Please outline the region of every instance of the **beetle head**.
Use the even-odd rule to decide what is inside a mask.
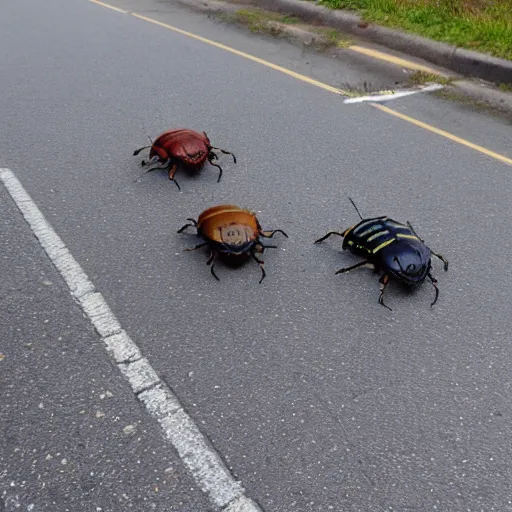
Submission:
[[[222,241],[225,251],[233,255],[241,255],[246,253],[255,242],[255,234],[252,228],[249,226],[241,224],[232,223],[218,228],[220,233],[220,237]]]
[[[392,274],[399,281],[408,286],[414,287],[422,283],[425,279],[431,266],[430,257],[430,253],[427,248],[423,246],[415,247],[406,242],[398,242],[389,246],[390,250],[386,251],[383,255],[383,263],[386,271]]]

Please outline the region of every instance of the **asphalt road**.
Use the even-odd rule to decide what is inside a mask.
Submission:
[[[0,229],[2,290],[0,296],[2,323],[0,327],[1,352],[4,356],[0,368],[0,395],[2,400],[0,458],[0,511],[7,512],[16,510],[57,511],[161,510],[183,512],[210,510],[206,497],[196,488],[176,455],[162,449],[162,438],[158,426],[149,421],[129,388],[109,361],[97,335],[72,299],[60,276],[48,259],[5,191],[0,190]]]
[[[89,2],[19,0],[2,5],[0,31],[0,165],[14,171],[133,339],[246,489],[265,511],[512,511],[510,290],[512,281],[508,263],[512,239],[511,166],[366,105],[344,105],[339,96],[188,37]],[[12,484],[26,486],[18,493],[21,510],[124,510],[128,507],[111,497],[130,490],[133,510],[208,510],[207,502],[125,385],[7,195],[2,190],[2,326],[0,373],[4,443],[0,451],[0,510],[15,510]],[[378,305],[378,278],[366,269],[338,277],[333,272],[356,261],[334,240],[317,247],[311,242],[328,231],[345,227],[359,220],[346,197],[353,197],[364,216],[385,214],[401,221],[410,220],[429,245],[451,261],[448,273],[434,260],[440,291],[439,303],[430,310],[433,289],[426,284],[412,295],[391,284],[386,294],[392,313]],[[256,264],[233,269],[218,264],[216,282],[206,266],[207,252],[182,252],[197,242],[193,236],[175,234],[187,218],[224,201],[256,210],[264,229],[285,229],[290,239],[275,238],[279,249],[265,252],[267,279],[260,285]],[[146,15],[274,61],[326,81],[334,85],[368,78],[370,64],[332,63],[321,57],[305,56],[287,44],[254,38],[204,17],[148,0]],[[196,178],[179,172],[180,193],[163,173],[150,173],[137,183],[140,159],[131,153],[151,137],[174,125],[207,131],[213,144],[235,152],[238,164],[223,156],[224,178],[217,184],[217,170],[206,167]],[[416,96],[392,103],[393,108],[512,158],[511,123],[432,96]],[[42,492],[37,474],[15,449],[52,453],[74,441],[79,475],[55,478],[53,494]],[[176,475],[162,500],[151,495],[154,471],[162,478],[171,461]],[[78,487],[94,462],[108,475],[106,486]],[[54,409],[63,404],[69,415],[52,434],[45,404],[49,395]],[[95,414],[107,399],[122,429]],[[381,83],[394,83],[396,70],[375,69],[373,77]],[[139,441],[126,441],[125,424],[137,425]],[[70,434],[83,409],[88,411],[82,428]],[[79,443],[91,446],[97,458],[80,454]],[[55,332],[46,332],[42,318],[51,320]],[[60,348],[58,336],[65,329],[67,342]],[[97,398],[111,388],[113,397]]]

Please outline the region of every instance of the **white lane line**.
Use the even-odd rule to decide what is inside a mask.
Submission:
[[[352,98],[345,99],[344,102],[346,104],[364,102],[369,102],[367,101],[376,102],[389,101],[419,93],[430,92],[442,89],[444,88],[443,85],[437,84],[432,84],[432,85],[424,87],[420,89],[405,91],[392,91],[387,94],[377,95],[371,95]]]
[[[0,179],[34,234],[68,286],[72,295],[101,337],[109,354],[130,384],[137,397],[145,406],[148,413],[160,423],[165,436],[172,444],[199,486],[209,497],[219,510],[226,512],[262,512],[261,508],[253,501],[245,496],[245,491],[240,482],[236,481],[214,448],[200,431],[192,419],[183,409],[178,399],[160,378],[135,343],[123,329],[106,302],[48,222],[12,171],[7,169],[0,168]]]

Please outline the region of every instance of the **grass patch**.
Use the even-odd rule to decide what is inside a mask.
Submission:
[[[328,46],[334,46],[338,48],[346,48],[350,46],[353,42],[344,35],[335,29],[307,26],[306,29],[310,31],[314,32],[324,37],[326,41]]]
[[[294,24],[299,23],[299,19],[295,17],[257,9],[240,9],[234,13],[233,17],[236,22],[246,25],[252,32],[268,32],[268,22],[277,22],[285,24]]]
[[[321,0],[322,4],[335,9],[344,9],[355,10],[368,21],[403,29],[437,40],[453,44],[470,49],[485,52],[495,56],[512,60],[512,0]]]
[[[499,89],[504,92],[512,92],[512,84],[500,83],[499,85]]]
[[[435,83],[443,85],[449,85],[453,82],[453,78],[425,72],[421,71],[417,71],[409,76],[408,80],[410,84],[418,85],[428,83]]]
[[[297,31],[303,31],[312,35],[317,35],[313,45],[316,49],[324,50],[332,47],[345,48],[352,44],[351,40],[335,29],[324,27],[312,26],[303,24],[300,19],[293,16],[285,15],[256,8],[254,9],[242,9],[230,14],[221,16],[223,19],[241,24],[247,27],[252,33],[263,33],[278,36],[288,32],[290,36],[292,32],[286,29],[283,25],[293,25]]]

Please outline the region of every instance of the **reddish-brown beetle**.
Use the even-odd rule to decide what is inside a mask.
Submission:
[[[162,169],[168,169],[169,180],[173,181],[180,190],[180,186],[174,178],[179,163],[192,170],[199,170],[207,160],[212,165],[219,169],[218,183],[222,175],[222,168],[217,164],[212,162],[218,159],[215,150],[231,155],[236,164],[236,158],[234,154],[226,150],[212,146],[208,137],[205,132],[199,133],[189,129],[172,129],[160,134],[150,146],[145,146],[134,151],[133,155],[136,156],[144,149],[150,148],[149,161],[142,161],[142,166],[160,163],[161,166],[150,169],[145,173],[155,170]]]
[[[189,217],[190,224],[186,224],[178,230],[179,234],[189,227],[196,227],[198,236],[205,241],[185,251],[192,251],[208,245],[212,251],[206,265],[211,265],[211,272],[214,277],[219,280],[214,271],[215,260],[218,254],[237,259],[251,256],[258,264],[262,272],[262,276],[259,283],[263,281],[266,274],[263,266],[264,262],[257,257],[255,253],[263,254],[265,248],[277,248],[277,246],[263,245],[258,237],[272,238],[278,232],[289,238],[283,230],[263,231],[255,214],[250,211],[234,205],[219,205],[208,208],[199,215],[198,222]]]

